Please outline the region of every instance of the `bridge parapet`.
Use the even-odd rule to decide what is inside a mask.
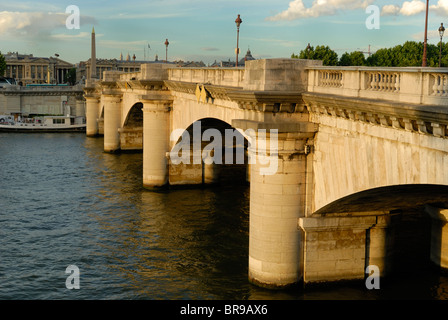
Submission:
[[[376,99],[396,101],[404,103],[410,103],[448,106],[448,69],[411,67],[399,68],[355,67],[330,67],[308,67],[308,92],[323,93],[350,97]]]
[[[172,81],[176,81],[207,84],[223,86],[241,87],[244,81],[245,69],[237,68],[170,68],[168,71],[168,80]]]

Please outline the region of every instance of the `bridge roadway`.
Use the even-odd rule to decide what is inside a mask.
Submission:
[[[377,265],[382,277],[392,272],[393,236],[401,208],[421,206],[433,217],[431,260],[442,268],[448,267],[448,236],[446,224],[448,211],[448,70],[441,68],[399,68],[325,67],[318,61],[291,59],[268,59],[247,62],[245,68],[178,68],[163,64],[143,64],[139,73],[104,72],[101,80],[88,82],[85,88],[87,136],[104,136],[104,152],[143,150],[143,183],[146,188],[155,189],[169,186],[219,183],[232,167],[244,172],[250,186],[249,277],[251,283],[270,288],[279,288],[300,283],[363,279],[367,265]],[[235,152],[233,161],[224,161],[230,152]],[[237,155],[243,155],[244,161],[236,164]],[[231,142],[223,137],[229,133],[233,134]]]

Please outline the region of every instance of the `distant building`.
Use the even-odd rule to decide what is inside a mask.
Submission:
[[[108,71],[112,70],[126,72],[140,72],[140,65],[145,61],[133,61],[113,59],[96,59],[96,72],[97,78],[101,78],[104,71]],[[77,69],[77,82],[87,79],[90,73],[91,63],[91,59],[79,63]]]
[[[60,84],[65,83],[65,78],[69,71],[71,69],[75,67],[73,64],[62,60],[57,57],[51,57],[47,58],[43,57],[35,57],[31,54],[20,54],[17,52],[9,52],[4,55],[6,63],[6,68],[4,76],[7,77],[14,78],[18,84],[26,85],[29,84],[43,84],[47,83],[54,84]]]
[[[211,65],[209,66],[214,67],[235,67],[235,61],[231,61],[230,59],[227,61],[223,61],[217,62],[215,59],[215,62]],[[248,61],[252,60],[256,60],[252,55],[250,50],[249,48],[246,54],[243,58],[238,61],[238,66],[241,67],[245,66],[245,62]]]
[[[206,67],[205,63],[201,61],[200,62],[190,61],[185,62],[181,60],[179,61],[174,61],[174,64],[179,67],[191,67],[195,68]]]
[[[80,62],[77,66],[76,73],[76,82],[84,84],[87,79],[101,79],[104,71],[120,71],[128,73],[131,72],[140,72],[140,65],[143,63],[149,63],[144,61],[136,61],[136,57],[134,53],[132,60],[128,52],[126,59],[124,61],[122,52],[119,59],[100,59],[96,58],[96,41],[95,30],[93,26],[91,36],[91,57],[89,60]],[[156,60],[158,59],[156,55]]]
[[[119,59],[114,58],[112,59],[96,59],[96,77],[101,78],[104,71],[120,71],[128,73],[139,72],[141,69],[141,64],[154,63],[164,63],[164,61],[158,60],[157,54],[154,61],[148,61],[136,60],[135,54],[133,55],[132,60],[128,53],[126,59],[123,59],[123,54],[121,54]],[[77,67],[77,77],[76,75],[77,82],[84,82],[88,77],[90,73],[91,63],[91,57],[89,60],[85,61],[79,63]],[[167,62],[173,64],[176,62]]]

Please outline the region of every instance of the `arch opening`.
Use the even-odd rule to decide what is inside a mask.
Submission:
[[[139,102],[135,104],[134,104],[129,111],[123,125],[123,128],[129,127],[130,128],[143,128],[143,112],[142,107],[143,109],[143,103]]]
[[[133,105],[129,111],[123,124],[123,127],[119,129],[120,135],[120,145],[122,151],[133,152],[143,152],[143,103],[138,102]]]
[[[448,258],[444,249],[448,244],[445,216],[431,214],[429,208],[448,208],[448,186],[444,185],[424,184],[408,184],[381,187],[359,192],[337,200],[316,211],[313,216],[329,217],[346,216],[378,215],[376,225],[366,229],[366,249],[365,266],[372,265],[379,265],[383,276],[395,275],[400,279],[422,273],[434,272],[434,267],[443,267]]]
[[[247,154],[248,141],[239,131],[226,122],[215,118],[203,118],[196,121],[184,130],[179,129],[174,131],[171,136],[171,141],[173,145],[170,154],[170,185],[216,184],[223,185],[246,185],[249,180],[248,153]]]

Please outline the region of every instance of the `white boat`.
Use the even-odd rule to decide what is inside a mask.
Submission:
[[[86,128],[85,119],[84,117],[67,116],[46,116],[38,118],[30,119],[25,119],[21,121],[14,121],[7,118],[6,117],[2,118],[0,117],[0,132],[27,132],[31,133],[48,132],[85,132]],[[1,121],[2,119],[5,121]]]

